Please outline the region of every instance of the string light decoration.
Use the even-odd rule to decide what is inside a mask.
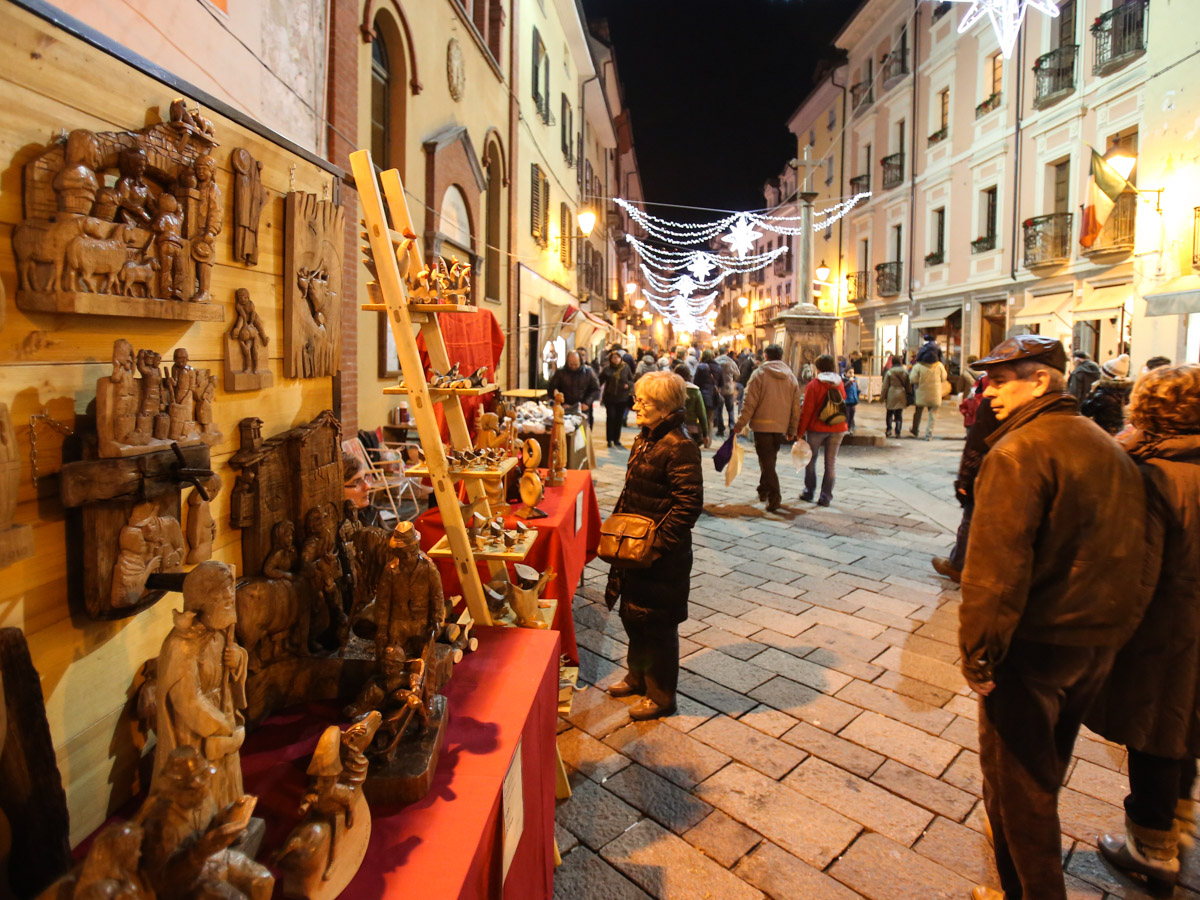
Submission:
[[[1060,14],[1057,4],[1051,0],[955,0],[955,2],[968,2],[972,4],[963,17],[958,28],[958,33],[962,34],[974,26],[985,14],[990,20],[1003,56],[1009,59],[1015,47],[1021,25],[1029,8],[1037,9],[1051,17],[1056,17]]]
[[[721,285],[728,275],[758,271],[789,251],[787,244],[756,253],[753,245],[768,232],[788,236],[804,234],[801,216],[766,216],[755,212],[736,213],[711,223],[680,223],[650,214],[622,198],[613,198],[652,239],[674,248],[656,246],[627,232],[625,239],[638,255],[646,286],[642,290],[642,299],[678,331],[690,333],[710,330],[716,318],[714,306]],[[872,194],[863,191],[814,214],[813,233],[827,228]],[[730,253],[718,253],[695,246],[711,244],[720,235],[720,241],[729,246]]]

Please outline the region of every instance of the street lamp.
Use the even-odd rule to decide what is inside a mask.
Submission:
[[[749,299],[745,296],[740,296],[737,298],[737,302],[740,308],[745,309],[749,303]]]
[[[644,308],[646,302],[645,299],[639,297],[633,300],[633,305],[636,309],[640,309]]]
[[[577,213],[577,221],[580,231],[583,236],[589,236],[593,229],[597,218],[596,213],[590,209],[585,208]]]
[[[1107,159],[1108,164],[1124,179],[1127,181],[1136,163],[1136,158],[1125,154],[1117,154]]]
[[[815,273],[818,281],[827,282],[831,269],[822,258],[821,262],[816,268]]]
[[[637,292],[638,286],[637,281],[631,281],[625,284],[625,290],[627,295],[631,296]]]

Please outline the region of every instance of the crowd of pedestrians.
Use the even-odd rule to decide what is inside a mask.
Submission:
[[[1069,361],[1061,342],[1034,334],[1009,338],[951,375],[935,342],[923,344],[908,367],[899,354],[888,360],[881,379],[887,435],[900,437],[905,407],[915,407],[909,435],[932,438],[938,412],[958,377],[965,394],[959,406],[967,433],[954,487],[963,515],[950,556],[932,560],[937,572],[961,584],[959,645],[962,673],[979,699],[980,764],[985,809],[1001,890],[978,885],[974,900],[1066,900],[1057,799],[1082,725],[1129,749],[1125,833],[1099,836],[1099,849],[1114,866],[1143,880],[1153,894],[1169,897],[1179,876],[1179,849],[1196,830],[1197,808],[1192,796],[1200,747],[1200,365],[1152,359],[1135,382],[1125,352],[1099,365],[1078,350]],[[783,444],[803,439],[810,452],[800,499],[828,507],[834,494],[837,450],[853,424],[858,397],[855,361],[820,355],[799,378],[776,344],[758,354],[681,350],[672,358],[646,355],[636,370],[616,347],[594,386],[586,376],[565,374],[560,383],[591,404],[600,388],[609,414],[609,446],[617,443],[631,396],[638,426],[617,511],[643,516],[652,524],[653,553],[647,567],[612,566],[605,599],[619,610],[629,639],[628,673],[609,693],[642,697],[629,713],[637,720],[672,714],[679,663],[678,625],[686,618],[691,565],[691,532],[703,504],[701,454],[728,427],[730,439],[751,430],[760,470],[758,497],[772,511],[783,503],[775,461]]]

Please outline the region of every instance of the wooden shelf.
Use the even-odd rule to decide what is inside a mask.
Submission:
[[[519,562],[523,561],[528,554],[537,538],[537,529],[530,528],[512,548],[488,549],[483,550],[473,549],[473,557],[476,562],[491,560]],[[431,558],[448,558],[453,559],[454,555],[449,543],[448,537],[444,536],[426,553]]]
[[[472,311],[479,308],[471,304],[437,303],[408,303],[407,308],[410,312],[425,313],[452,313]],[[366,303],[361,305],[361,311],[387,312],[387,304]]]
[[[431,398],[436,400],[440,397],[457,396],[461,397],[468,396],[478,396],[496,391],[499,386],[493,383],[478,387],[464,388],[427,388]],[[386,395],[409,395],[408,385],[394,385],[383,388],[382,393]]]
[[[214,302],[202,303],[161,299],[126,297],[119,295],[82,292],[52,291],[46,292],[19,290],[16,295],[16,306],[25,311],[169,320],[223,322],[225,317],[223,305]]]
[[[501,461],[498,469],[470,469],[466,470],[448,469],[447,476],[454,480],[473,480],[500,479],[506,476],[518,463],[517,457],[508,457]],[[408,477],[431,477],[427,464],[420,464],[409,467],[405,470]]]
[[[547,391],[539,389],[510,389],[502,392],[502,396],[517,399],[541,399],[547,396]]]

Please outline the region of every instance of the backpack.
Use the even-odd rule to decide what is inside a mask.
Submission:
[[[819,421],[827,425],[838,425],[847,422],[847,413],[845,401],[840,391],[832,386],[827,388],[825,399],[818,414]]]

